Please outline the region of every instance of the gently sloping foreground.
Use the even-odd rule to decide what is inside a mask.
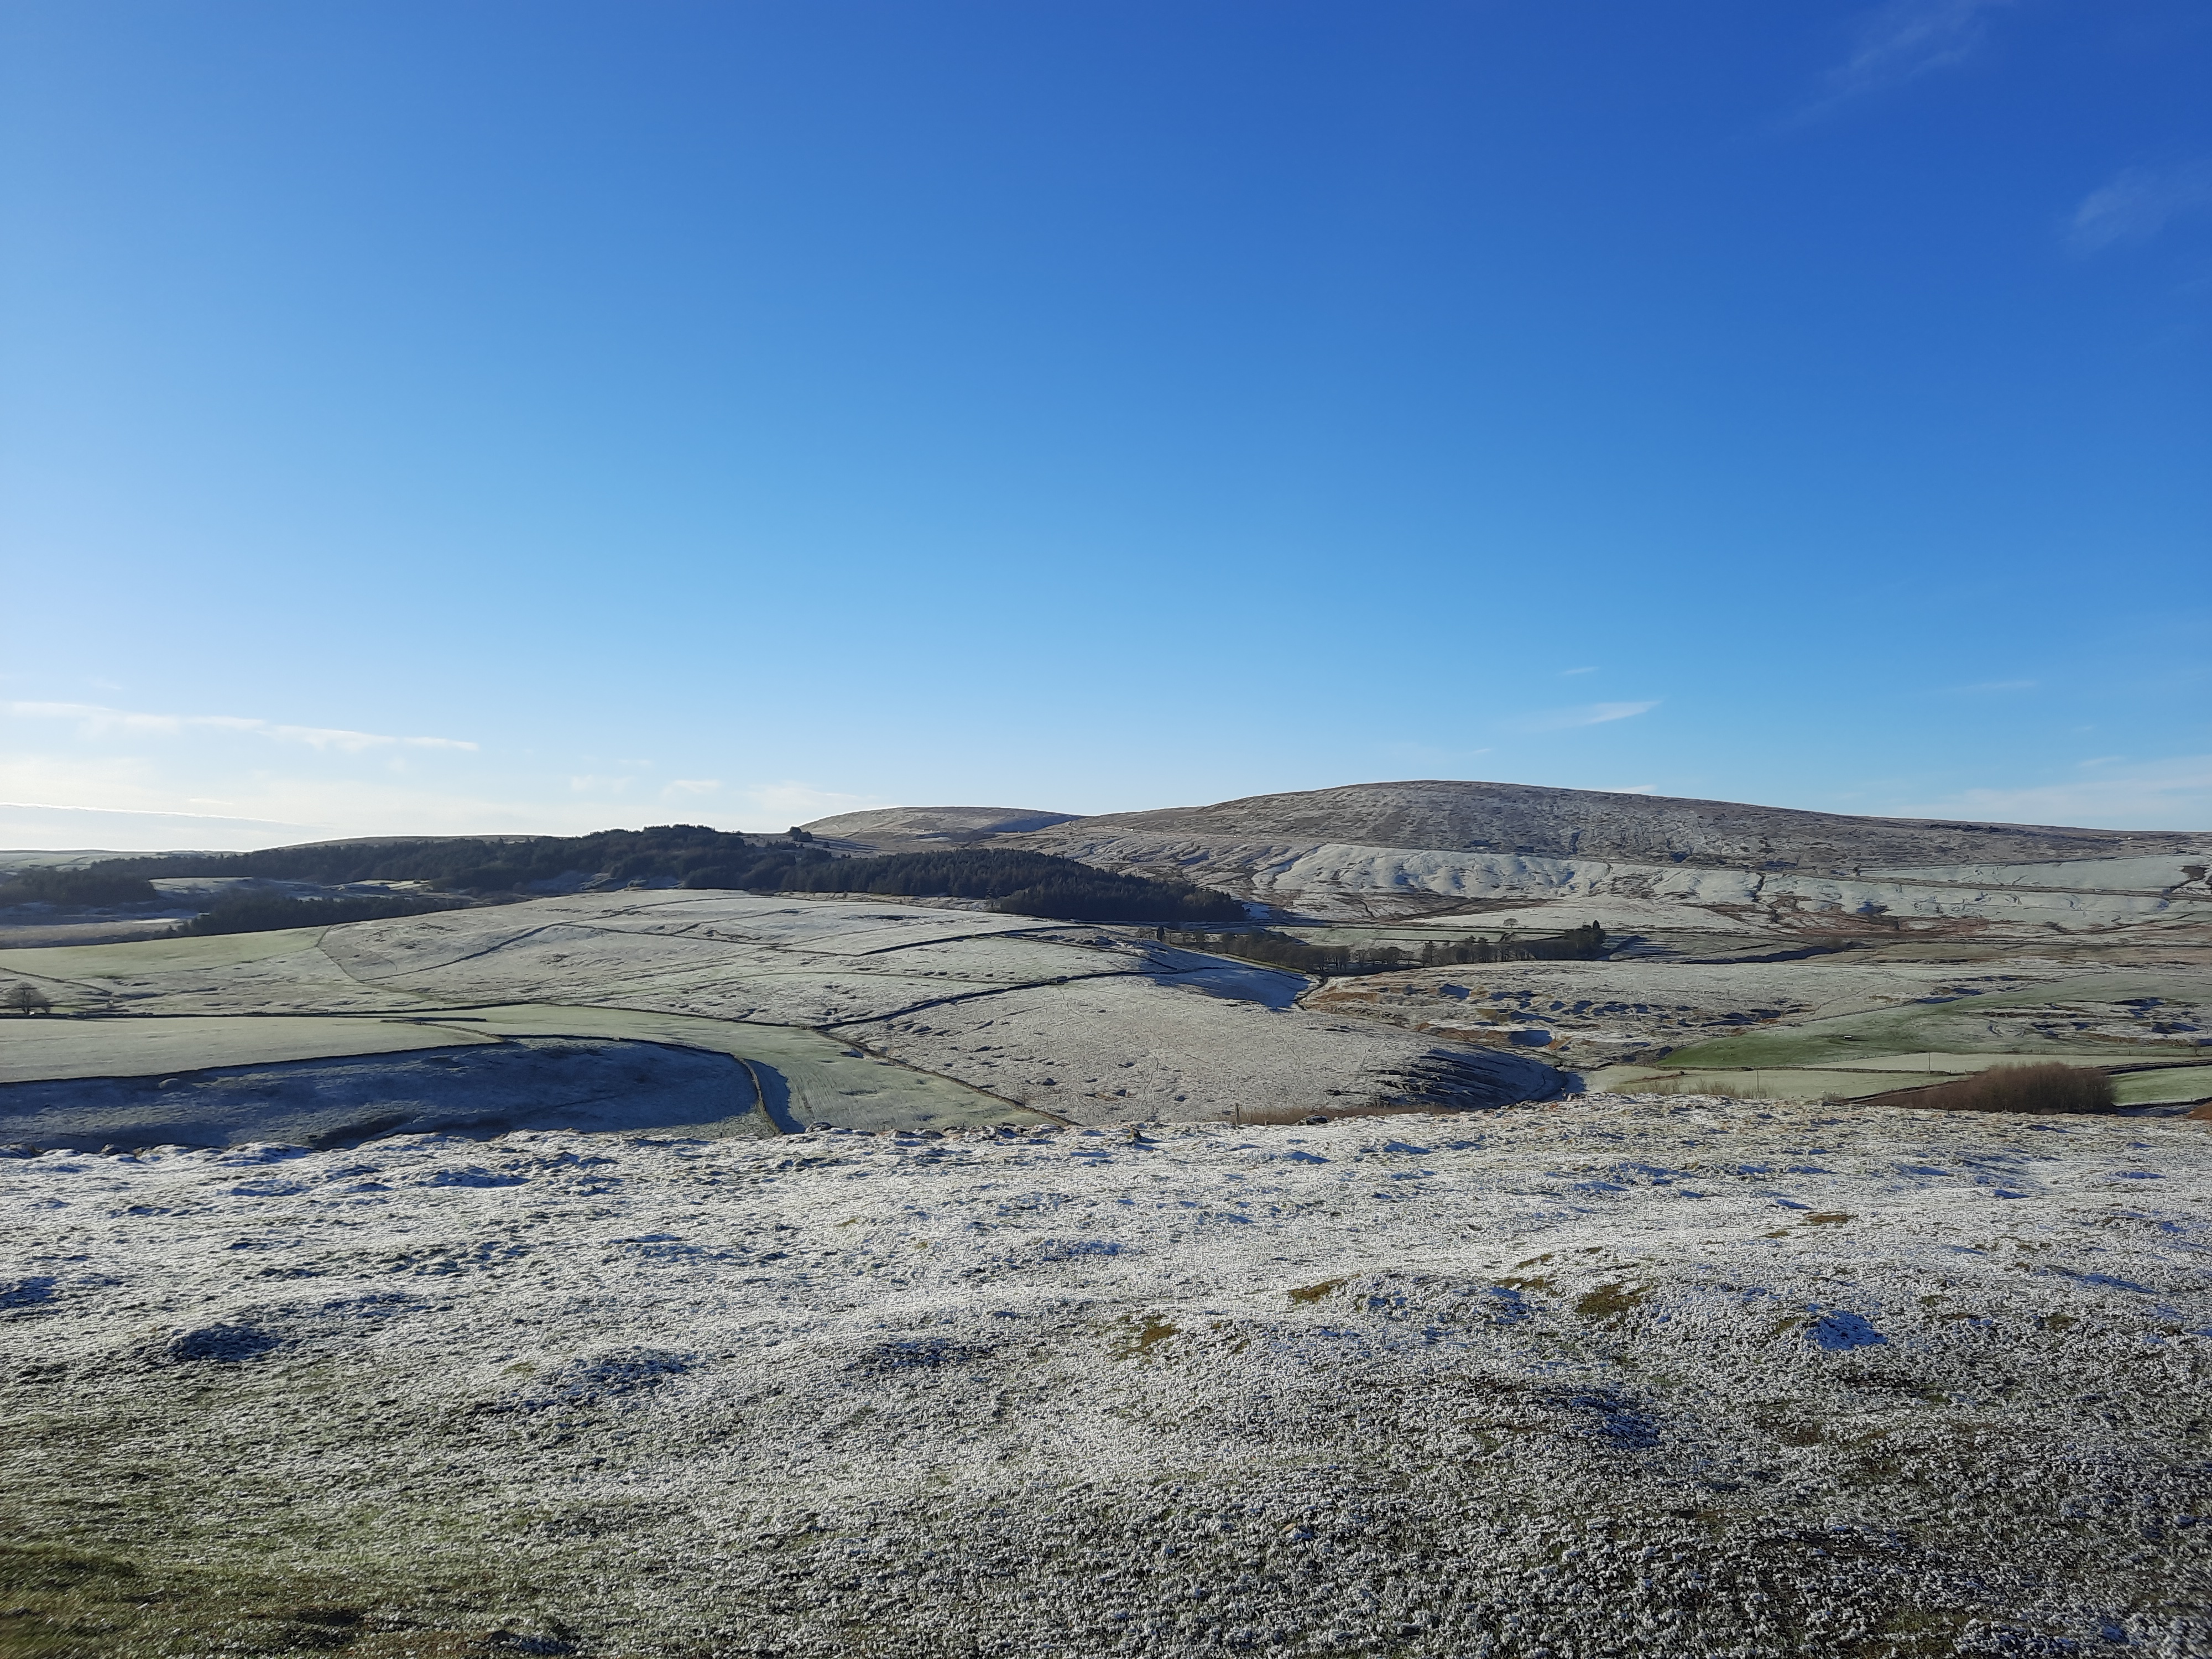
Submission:
[[[1,1164],[0,1407],[9,1450],[0,1653],[58,1659],[196,1654],[961,1656],[1239,1652],[1446,1656],[2058,1654],[2118,1644],[2174,1659],[2206,1651],[2208,1231],[2212,1149],[2203,1126],[1638,1102],[1618,1098],[1312,1129],[649,1143],[570,1135],[405,1139],[325,1154],[271,1147],[133,1158],[58,1155]]]

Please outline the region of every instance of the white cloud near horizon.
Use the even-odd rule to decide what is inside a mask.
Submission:
[[[476,752],[479,745],[472,741],[425,736],[396,736],[335,728],[313,727],[251,717],[156,714],[116,709],[101,705],[40,702],[11,702],[0,705],[0,710],[17,718],[66,720],[76,722],[82,736],[99,737],[118,732],[137,735],[171,736],[195,730],[236,732],[349,753],[386,748],[419,748]]]
[[[79,703],[0,703],[0,714],[16,714],[15,743],[0,751],[0,799],[22,805],[4,835],[25,850],[107,845],[135,827],[146,832],[119,842],[129,849],[262,847],[351,835],[573,834],[677,819],[708,822],[721,829],[774,831],[821,816],[890,804],[880,797],[789,778],[749,781],[712,777],[695,757],[675,780],[655,776],[652,762],[631,760],[570,773],[552,763],[489,770],[477,747],[435,738],[444,764],[427,769],[409,761],[433,757],[405,739],[354,742],[379,736],[220,717],[164,716]],[[69,741],[33,746],[20,740],[40,726]],[[232,732],[269,742],[241,745],[224,740]]]
[[[2161,168],[2126,167],[2082,200],[2071,217],[2067,234],[2075,252],[2087,255],[2123,242],[2148,240],[2174,220],[2212,208],[2212,159],[2199,158]]]
[[[2130,763],[2105,756],[2077,763],[2075,777],[2020,787],[1971,788],[1932,801],[1897,807],[1889,815],[2087,827],[2173,830],[2212,828],[2212,755]]]
[[[29,802],[0,802],[0,847],[9,850],[152,852],[168,851],[241,851],[314,839],[329,833],[327,828],[265,819],[130,808],[88,808]]]

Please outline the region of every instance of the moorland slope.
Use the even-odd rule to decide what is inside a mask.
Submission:
[[[2190,832],[2153,832],[1851,816],[1718,801],[1480,781],[1431,780],[1364,784],[1239,799],[1206,805],[1092,816],[1055,827],[1068,837],[1103,835],[1247,842],[1285,840],[1651,863],[1694,861],[1704,866],[1755,869],[1807,868],[1838,875],[1882,866],[2045,861],[2199,851],[2212,847],[2212,836]]]
[[[1050,852],[1109,870],[1191,881],[1321,921],[1451,919],[1496,927],[1505,915],[1545,931],[1596,920],[1617,935],[1690,935],[1682,948],[1749,948],[1761,939],[1997,932],[2007,936],[2212,922],[2212,832],[2144,831],[1855,817],[1728,803],[1472,781],[1413,781],[1251,797],[1210,805],[1089,817],[992,837],[990,845]]]

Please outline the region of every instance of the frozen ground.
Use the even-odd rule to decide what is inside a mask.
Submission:
[[[0,1644],[18,1655],[990,1655],[1767,1656],[2207,1652],[2212,1461],[2203,1412],[2212,1320],[2212,1149],[2200,1124],[2002,1119],[1595,1097],[1474,1116],[1348,1121],[1314,1129],[806,1136],[758,1143],[519,1134],[489,1144],[427,1136],[325,1153],[284,1147],[0,1162],[8,1534]]]

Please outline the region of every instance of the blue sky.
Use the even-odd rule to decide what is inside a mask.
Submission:
[[[1097,812],[1396,777],[1487,778],[1854,811],[2166,828],[2212,825],[2212,13],[2196,0],[1903,0],[1889,4],[931,0],[15,3],[0,8],[0,532],[6,538],[0,845],[252,845],[317,834],[561,830],[676,820],[767,829],[864,804],[990,804]]]

